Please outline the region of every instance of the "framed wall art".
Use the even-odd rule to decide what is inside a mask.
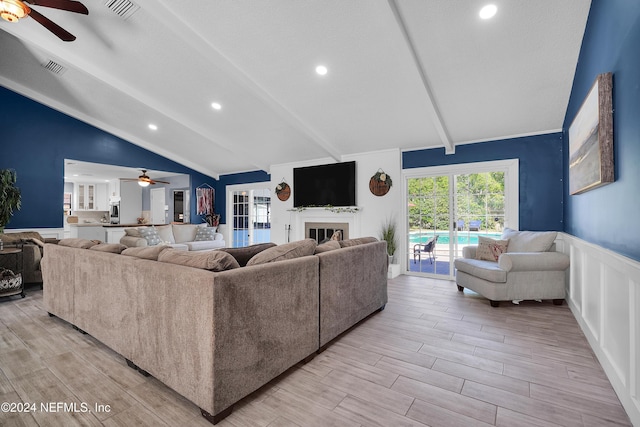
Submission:
[[[598,75],[591,89],[582,104],[569,128],[569,186],[571,195],[579,194],[614,181],[613,130],[612,83],[612,72]]]

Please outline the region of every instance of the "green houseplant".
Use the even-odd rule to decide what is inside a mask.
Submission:
[[[382,226],[380,235],[380,239],[387,242],[387,252],[390,258],[390,262],[395,253],[397,246],[397,227],[395,221],[392,219],[387,219]]]
[[[0,233],[4,232],[4,228],[10,220],[15,210],[19,210],[21,207],[21,196],[19,188],[15,186],[16,182],[16,173],[14,170],[6,169],[2,169],[0,172]]]

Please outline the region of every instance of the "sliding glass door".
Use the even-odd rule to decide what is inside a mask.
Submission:
[[[406,251],[406,271],[410,274],[422,274],[450,278],[455,277],[454,258],[462,256],[462,250],[464,246],[477,244],[479,236],[499,238],[505,225],[517,228],[518,218],[518,183],[517,160],[428,168],[423,168],[405,173],[406,198],[406,240],[408,244]]]

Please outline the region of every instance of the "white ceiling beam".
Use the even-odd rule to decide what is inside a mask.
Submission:
[[[449,135],[432,92],[427,73],[418,55],[413,41],[396,0],[388,0],[389,5],[411,55],[412,59],[421,79],[427,99],[429,108],[429,116],[437,131],[447,154],[453,154],[455,151],[455,145],[452,141]]]

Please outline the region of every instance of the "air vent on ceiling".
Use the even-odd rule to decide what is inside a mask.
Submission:
[[[131,17],[140,7],[140,6],[136,4],[129,0],[104,0],[104,3],[107,7],[109,9],[125,20]]]
[[[51,72],[55,74],[61,75],[67,70],[65,67],[58,63],[52,60],[48,60],[48,62],[42,64],[43,67]]]

